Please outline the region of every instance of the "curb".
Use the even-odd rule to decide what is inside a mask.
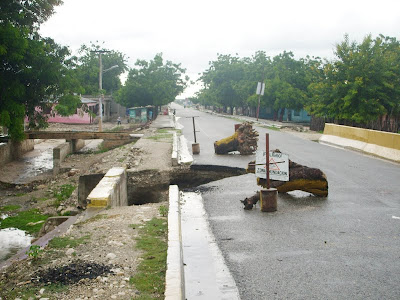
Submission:
[[[341,137],[330,135],[325,134],[320,137],[319,142],[321,144],[329,145],[360,152],[365,154],[370,155],[391,161],[395,162],[400,163],[400,150],[385,147],[374,144],[359,141]]]
[[[167,262],[165,296],[165,300],[170,300],[185,299],[185,290],[184,281],[183,260],[182,239],[181,230],[181,218],[179,189],[177,185],[171,185],[169,188],[169,199],[168,222],[168,239]]]

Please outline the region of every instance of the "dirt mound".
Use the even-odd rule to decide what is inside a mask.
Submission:
[[[106,265],[93,262],[89,262],[80,260],[75,261],[70,263],[70,264],[48,269],[40,272],[36,273],[34,277],[31,281],[34,283],[60,283],[65,285],[70,284],[76,283],[83,279],[94,279],[104,274],[113,274],[112,268],[115,266],[111,265]]]

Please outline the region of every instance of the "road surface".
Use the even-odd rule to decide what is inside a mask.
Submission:
[[[324,199],[300,192],[280,194],[278,198],[278,211],[274,213],[262,213],[258,207],[246,212],[239,201],[254,194],[259,188],[255,183],[255,175],[251,174],[215,181],[202,187],[202,195],[212,231],[238,287],[241,299],[400,299],[400,165],[354,152],[324,145],[298,138],[287,133],[256,127],[260,134],[259,148],[265,146],[265,132],[270,133],[270,147],[288,154],[290,159],[304,165],[321,169],[327,176],[329,187],[329,196]],[[200,145],[200,154],[194,156],[194,164],[210,164],[243,167],[256,156],[214,155],[213,142],[233,134],[236,120],[221,117],[174,105],[179,123],[184,126],[182,132],[188,140],[189,150],[194,140],[191,116],[196,116],[197,141]]]

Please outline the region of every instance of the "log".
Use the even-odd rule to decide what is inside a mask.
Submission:
[[[258,132],[253,129],[251,122],[246,122],[241,124],[232,136],[225,138],[215,142],[214,144],[215,154],[226,154],[233,151],[239,151],[241,155],[248,155],[253,153],[257,150]]]
[[[324,197],[328,196],[328,184],[326,176],[320,169],[307,167],[289,160],[289,182],[270,180],[270,187],[277,188],[278,192],[283,193],[296,190],[300,190],[311,193],[311,194]],[[255,173],[255,162],[253,161],[248,164],[247,173]],[[257,178],[257,184],[263,186],[265,189],[267,186],[266,179]]]
[[[285,193],[290,191],[299,190],[305,191],[317,196],[326,197],[328,194],[328,183],[325,174],[321,170],[301,165],[289,160],[289,182],[270,180],[270,187],[277,189],[279,193]],[[241,201],[244,205],[244,210],[251,210],[255,204],[260,200],[260,192],[258,192],[254,195]],[[253,161],[248,164],[247,173],[255,173],[255,161]],[[267,179],[257,178],[257,184],[267,188]]]

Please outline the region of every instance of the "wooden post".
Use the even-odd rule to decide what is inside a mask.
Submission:
[[[272,212],[277,211],[277,189],[275,188],[270,188],[269,164],[269,135],[270,134],[266,133],[266,173],[267,189],[265,190],[261,190],[260,193],[260,207],[261,211],[266,212]]]
[[[267,185],[267,189],[270,189],[270,184],[269,167],[269,135],[270,134],[266,133],[266,173]]]

